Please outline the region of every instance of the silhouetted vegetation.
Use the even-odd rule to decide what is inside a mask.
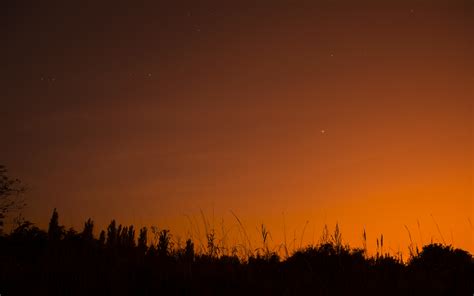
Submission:
[[[5,166],[0,165],[0,235],[3,231],[4,221],[8,213],[12,211],[20,209],[25,206],[24,202],[21,198],[21,194],[25,191],[25,187],[19,179],[8,177],[8,172]]]
[[[99,238],[94,237],[94,222],[88,218],[81,232],[60,225],[59,213],[54,209],[47,231],[41,230],[29,222],[20,219],[10,234],[0,236],[0,294],[5,295],[237,295],[248,294],[271,295],[471,295],[474,291],[474,259],[468,252],[445,245],[433,244],[424,246],[421,251],[414,253],[405,264],[399,256],[395,257],[383,252],[383,236],[379,242],[380,249],[375,256],[368,256],[365,249],[354,249],[342,243],[342,235],[337,225],[332,236],[326,226],[319,244],[301,248],[283,259],[267,245],[268,232],[262,224],[261,229],[263,245],[254,251],[248,250],[245,257],[237,255],[235,251],[225,252],[220,249],[213,230],[207,230],[207,248],[196,252],[193,240],[187,239],[184,244],[174,242],[169,230],[152,227],[150,234],[146,227],[139,229],[137,239],[134,226],[118,225],[113,219],[105,231],[100,232]]]

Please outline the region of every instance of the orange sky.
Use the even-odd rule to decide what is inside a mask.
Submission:
[[[325,223],[332,229],[338,221],[345,239],[354,246],[362,246],[362,230],[367,229],[370,249],[375,250],[375,237],[381,234],[392,251],[406,251],[409,243],[406,225],[416,243],[442,240],[473,252],[473,151],[472,87],[473,83],[473,6],[465,1],[367,1],[328,1],[221,3],[174,3],[152,1],[141,6],[56,3],[1,3],[2,35],[1,64],[0,161],[30,186],[24,215],[45,228],[53,208],[57,207],[64,224],[78,228],[90,216],[103,228],[113,217],[121,223],[165,227],[182,236],[191,231],[187,215],[200,219],[200,208],[220,228],[222,218],[233,240],[240,239],[231,210],[243,221],[250,236],[257,237],[256,226],[266,223],[276,244],[283,241],[285,230],[288,241],[316,242]]]

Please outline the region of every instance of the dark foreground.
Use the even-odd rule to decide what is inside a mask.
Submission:
[[[146,229],[141,229],[136,241],[134,227],[116,227],[114,222],[96,239],[92,234],[93,222],[88,220],[82,232],[66,231],[58,224],[53,215],[48,232],[38,229],[27,222],[23,223],[9,235],[0,236],[0,292],[1,296],[27,295],[253,295],[474,295],[474,264],[472,256],[465,251],[438,244],[432,244],[413,254],[407,264],[401,263],[399,259],[388,255],[383,255],[367,258],[364,251],[343,246],[338,240],[331,240],[296,252],[284,261],[264,247],[249,254],[246,260],[242,260],[230,251],[224,252],[210,236],[203,254],[194,252],[194,244],[190,239],[180,246],[172,244],[169,232],[165,230],[158,232],[153,243],[148,243]]]

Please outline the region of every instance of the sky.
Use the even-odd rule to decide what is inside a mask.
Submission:
[[[54,207],[58,209],[62,223],[79,229],[89,216],[103,229],[113,217],[123,224],[150,225],[171,229],[176,237],[197,236],[204,231],[202,216],[234,244],[243,236],[234,215],[240,219],[249,236],[258,244],[258,228],[263,222],[270,231],[275,246],[285,240],[294,247],[318,241],[325,223],[331,231],[338,222],[345,240],[354,246],[362,246],[362,232],[366,229],[369,248],[374,250],[377,237],[382,234],[390,252],[406,251],[411,237],[415,244],[443,242],[474,252],[473,159],[473,54],[473,1],[318,1],[150,1],[146,2],[50,1],[3,1],[0,5],[0,135],[0,162],[28,185],[23,216],[45,228]]]

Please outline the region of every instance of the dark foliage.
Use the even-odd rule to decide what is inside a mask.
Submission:
[[[189,238],[183,247],[174,247],[168,230],[152,229],[156,239],[154,243],[148,243],[148,228],[141,228],[136,241],[134,227],[118,225],[112,220],[106,232],[102,231],[98,240],[93,236],[94,224],[90,219],[85,222],[83,231],[79,233],[72,229],[66,230],[59,223],[59,214],[54,210],[47,232],[39,229],[29,222],[23,221],[8,235],[0,237],[0,295],[246,295],[471,295],[474,291],[474,264],[472,256],[465,251],[438,244],[427,245],[406,264],[389,255],[367,257],[364,250],[350,248],[341,244],[340,239],[299,250],[283,261],[274,253],[257,254],[244,259],[235,256],[219,255],[215,252],[195,253],[193,242]]]
[[[0,165],[0,235],[3,231],[4,221],[8,213],[22,208],[26,205],[24,202],[21,195],[25,190],[25,187],[19,179],[12,178],[8,176],[8,172],[5,166]]]

